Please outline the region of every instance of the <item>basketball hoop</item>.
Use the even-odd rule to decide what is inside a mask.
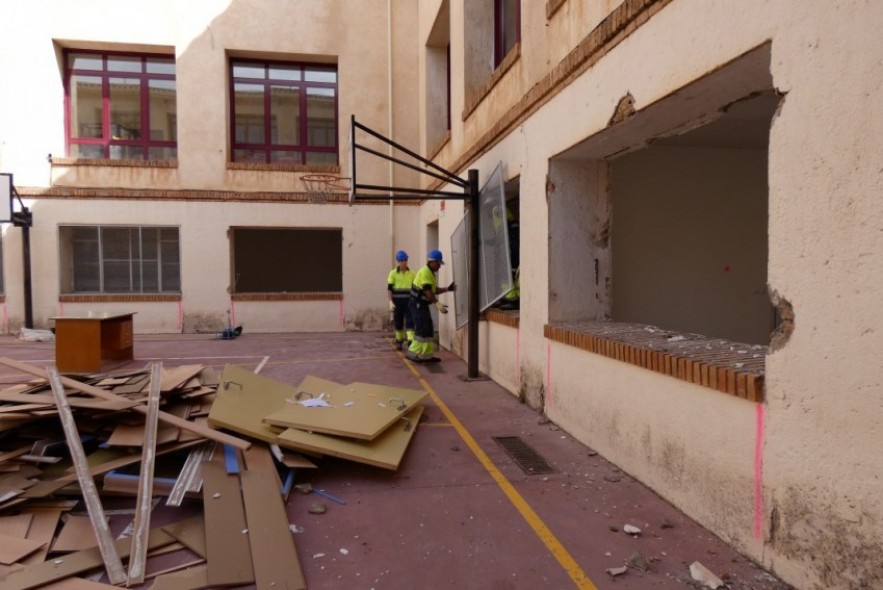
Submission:
[[[335,189],[345,189],[341,182],[348,180],[335,175],[327,174],[312,174],[308,175],[304,175],[300,178],[305,187],[308,199],[312,203],[322,204],[327,203],[330,195],[336,192]]]

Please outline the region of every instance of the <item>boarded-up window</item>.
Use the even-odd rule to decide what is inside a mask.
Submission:
[[[342,292],[342,229],[244,228],[231,228],[233,268],[232,293],[279,293]]]

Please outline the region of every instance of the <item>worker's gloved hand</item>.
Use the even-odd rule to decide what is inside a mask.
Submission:
[[[440,313],[444,314],[448,313],[448,309],[446,305],[440,302],[436,302],[435,304],[437,308]]]
[[[394,311],[395,310],[395,306],[392,300],[389,301],[389,306],[388,306],[390,311]]]
[[[451,282],[449,286],[448,286],[446,290],[451,292],[455,292],[457,288],[457,286],[455,282]]]

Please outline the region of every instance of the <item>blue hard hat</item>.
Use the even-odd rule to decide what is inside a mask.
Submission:
[[[403,250],[399,250],[395,255],[395,260],[401,262],[401,261],[405,261],[409,259],[408,254]]]
[[[428,261],[435,261],[440,264],[444,264],[442,252],[440,250],[434,249],[429,252],[427,257]]]

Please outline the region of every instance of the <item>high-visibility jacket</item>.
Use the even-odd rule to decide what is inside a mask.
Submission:
[[[393,299],[407,299],[410,295],[411,289],[415,276],[414,272],[407,268],[403,272],[396,266],[390,272],[388,276],[388,290],[392,292]]]
[[[427,264],[418,270],[413,281],[410,293],[411,296],[421,301],[429,302],[424,293],[428,285],[433,295],[437,289],[437,276]]]

